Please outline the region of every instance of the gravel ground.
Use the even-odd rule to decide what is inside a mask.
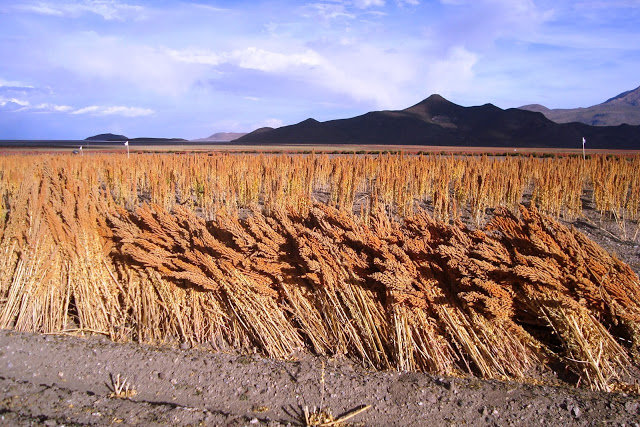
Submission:
[[[0,330],[0,425],[167,425],[299,425],[304,423],[303,408],[322,407],[337,416],[366,405],[372,407],[348,420],[359,425],[453,425],[594,424],[638,425],[640,418],[640,401],[637,396],[615,393],[601,393],[575,388],[486,381],[470,378],[448,378],[415,373],[365,371],[344,358],[318,358],[303,354],[291,361],[278,361],[260,357],[183,348],[160,348],[130,343],[119,344],[100,337],[83,338],[57,335],[43,335]],[[111,377],[120,374],[138,392],[129,399],[111,398]]]

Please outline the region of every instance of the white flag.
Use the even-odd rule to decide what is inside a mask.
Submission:
[[[128,140],[124,142],[124,145],[127,146],[129,145],[129,141]]]

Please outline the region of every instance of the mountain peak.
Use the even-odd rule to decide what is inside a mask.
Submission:
[[[433,94],[428,97],[422,101],[415,105],[411,107],[409,107],[409,109],[420,105],[428,105],[449,104],[454,104],[439,94]]]
[[[349,144],[446,145],[472,147],[488,146],[499,147],[541,147],[578,148],[583,136],[590,142],[590,148],[638,149],[640,145],[640,127],[592,127],[579,123],[560,125],[545,118],[543,114],[513,109],[504,110],[491,104],[468,107],[464,107],[448,101],[439,95],[431,95],[423,101],[405,110],[389,111],[374,111],[350,118],[318,122],[310,118],[297,124],[266,131],[255,131],[239,139],[237,143],[252,144]]]
[[[112,133],[102,133],[104,134],[100,134],[85,138],[85,140],[90,141],[125,141],[129,139],[127,136],[114,134]]]
[[[414,114],[422,118],[422,119],[430,121],[435,116],[443,116],[455,115],[459,110],[464,108],[447,100],[439,94],[432,94],[432,95],[420,102],[404,110],[406,112]]]
[[[626,91],[614,97],[607,100],[602,104],[607,104],[620,103],[629,104],[633,106],[640,106],[640,86],[637,88],[632,90]]]
[[[229,142],[239,138],[247,134],[246,133],[234,132],[217,132],[205,138],[196,139],[195,141],[210,142]]]
[[[593,126],[618,126],[623,124],[634,125],[640,125],[640,86],[635,89],[626,91],[602,103],[588,107],[564,109],[549,109],[543,106],[536,104],[526,105],[518,108],[526,110],[543,113],[549,119],[558,123],[564,123],[579,122]]]
[[[449,102],[444,97],[439,94],[433,94],[424,100],[427,101],[445,101]]]
[[[539,104],[528,104],[517,108],[521,109],[535,112],[539,112],[543,113],[551,110],[547,107],[543,105]]]

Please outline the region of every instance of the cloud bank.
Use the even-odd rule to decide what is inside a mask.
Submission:
[[[312,116],[320,120],[357,115],[373,109],[396,109],[408,107],[435,92],[465,106],[490,102],[505,108],[539,101],[551,107],[589,106],[638,85],[640,5],[635,1],[503,0],[315,0],[304,2],[259,0],[251,3],[220,1],[78,0],[27,0],[0,6],[0,55],[11,60],[0,63],[0,134],[9,137],[80,137],[89,128],[93,133],[110,130],[195,138],[221,131],[247,131],[264,124],[290,124]]]

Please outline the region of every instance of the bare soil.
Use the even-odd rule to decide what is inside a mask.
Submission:
[[[321,407],[338,415],[368,405],[372,407],[348,420],[358,425],[421,425],[470,424],[511,425],[564,423],[582,425],[599,424],[638,425],[640,402],[637,396],[613,393],[599,393],[575,388],[486,381],[470,378],[447,378],[415,373],[391,372],[368,372],[340,357],[328,359],[302,355],[290,361],[279,361],[229,352],[212,352],[205,349],[160,348],[130,343],[118,344],[101,337],[84,338],[0,331],[0,424],[9,425],[167,425],[299,425],[304,423],[303,408]],[[119,374],[127,379],[137,392],[134,397],[123,399],[110,397],[110,377]]]

